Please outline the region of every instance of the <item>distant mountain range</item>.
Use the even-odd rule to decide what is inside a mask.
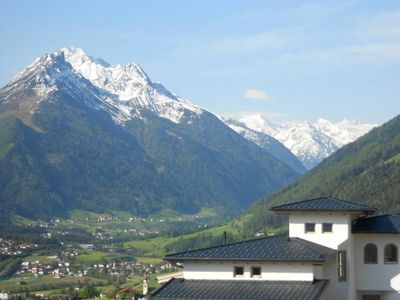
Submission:
[[[278,191],[253,204],[249,211],[252,217],[247,224],[247,231],[253,232],[267,225],[275,224],[276,217],[272,216],[268,211],[271,206],[321,196],[331,196],[375,207],[382,213],[400,213],[400,115],[380,126],[375,128],[365,135],[353,142],[344,146],[321,163],[312,170]]]
[[[168,209],[180,212],[197,212],[204,207],[217,209],[221,216],[238,214],[256,199],[275,190],[294,179],[305,171],[295,157],[276,140],[270,150],[258,146],[239,135],[214,115],[173,94],[160,84],[152,81],[138,65],[132,64],[111,66],[102,59],[93,58],[80,49],[68,48],[44,55],[33,62],[0,91],[0,204],[4,217],[15,213],[27,217],[47,219],[58,214],[65,214],[69,209],[78,208],[94,211],[123,210],[144,215]]]
[[[302,163],[307,169],[311,169],[342,146],[355,140],[377,126],[376,124],[363,124],[355,120],[346,120],[336,123],[331,122],[322,118],[313,123],[307,122],[292,122],[281,124],[277,124],[270,121],[261,114],[250,114],[237,120],[231,119],[223,119],[229,126],[249,140],[263,147],[264,143],[263,140],[266,135],[274,138],[288,148]]]
[[[248,140],[265,149],[270,153],[283,162],[294,169],[302,173],[304,173],[306,169],[297,157],[287,148],[280,142],[271,136],[262,132],[254,130],[249,128],[243,123],[237,120],[233,119],[229,119],[221,118],[228,126]]]

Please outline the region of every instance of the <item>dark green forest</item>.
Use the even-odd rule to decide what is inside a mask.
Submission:
[[[331,196],[342,199],[369,205],[378,209],[378,213],[400,213],[400,115],[352,143],[344,147],[326,159],[319,165],[308,173],[300,177],[292,183],[272,194],[255,202],[243,215],[248,216],[239,228],[230,231],[228,235],[228,242],[254,238],[256,231],[264,234],[273,233],[282,233],[287,231],[287,218],[273,214],[269,209],[276,205],[324,196]],[[212,235],[208,230],[205,234],[200,232],[195,237],[185,238],[166,246],[166,252],[174,252],[223,244],[223,234]],[[220,232],[224,226],[215,229],[216,232]]]

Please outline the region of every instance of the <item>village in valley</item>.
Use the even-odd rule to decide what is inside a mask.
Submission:
[[[107,1],[20,1],[0,0],[0,300],[400,300],[400,0],[215,1],[211,0]]]
[[[58,294],[65,295],[77,293],[86,287],[93,286],[99,295],[106,295],[108,291],[117,289],[116,293],[123,293],[142,294],[144,281],[152,287],[158,286],[157,277],[166,273],[176,272],[176,268],[169,263],[157,258],[137,258],[127,255],[120,255],[113,247],[98,249],[92,244],[72,244],[48,251],[35,244],[20,243],[15,241],[0,239],[0,254],[6,259],[2,261],[2,272],[8,269],[8,279],[0,281],[0,299],[11,299],[12,295],[28,293],[38,298],[48,298]],[[4,265],[8,261],[15,262],[10,265]]]
[[[145,289],[153,289],[159,286],[158,277],[179,271],[176,266],[162,260],[161,245],[157,248],[154,243],[163,235],[172,233],[175,225],[181,222],[189,223],[194,229],[207,227],[210,220],[209,216],[202,215],[171,217],[153,217],[147,218],[134,216],[103,214],[103,215],[75,213],[74,217],[65,219],[57,218],[44,222],[34,222],[30,220],[19,218],[15,219],[19,226],[36,233],[32,235],[30,243],[23,238],[9,236],[0,238],[0,279],[0,299],[11,299],[12,295],[28,293],[39,298],[50,298],[57,294],[64,295],[77,295],[88,287],[94,287],[97,295],[105,297],[111,290],[115,293],[138,295],[144,294],[143,285],[148,285]],[[167,235],[163,240],[169,240]]]

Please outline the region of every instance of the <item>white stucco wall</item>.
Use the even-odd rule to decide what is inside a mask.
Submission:
[[[400,299],[400,295],[398,292],[372,291],[367,291],[369,292],[363,291],[365,292],[359,292],[358,291],[356,300],[362,300],[362,296],[365,295],[379,295],[381,300],[398,300]]]
[[[372,290],[396,292],[394,295],[397,293],[398,298],[389,297],[395,299],[400,299],[400,264],[384,264],[384,246],[390,243],[395,244],[400,252],[400,235],[384,234],[354,234],[355,247],[356,289],[359,290]],[[377,246],[378,252],[378,264],[364,264],[364,247],[369,243],[373,243]]]
[[[338,249],[339,245],[349,239],[350,227],[351,221],[357,216],[343,213],[326,213],[322,212],[320,213],[293,213],[289,215],[289,237],[297,237],[316,243],[335,249]],[[322,233],[322,223],[332,223],[333,225],[331,234],[330,232]],[[316,223],[315,232],[305,232],[305,223]]]
[[[352,220],[360,216],[357,214],[341,213],[329,212],[307,213],[298,212],[289,214],[289,236],[301,238],[336,250],[342,250],[346,251],[347,265],[347,281],[338,282],[337,256],[331,257],[328,262],[324,265],[322,272],[316,269],[315,274],[319,274],[315,278],[329,279],[329,283],[324,295],[324,299],[330,300],[345,299],[355,299],[355,276],[353,259],[355,250],[352,238],[351,227]],[[315,232],[305,232],[305,223],[315,223]],[[322,223],[332,223],[332,232],[322,232]]]
[[[312,281],[314,278],[314,266],[310,264],[282,263],[274,263],[246,262],[242,263],[238,262],[212,262],[208,263],[202,262],[185,262],[184,267],[184,279],[191,279],[238,280],[275,280],[298,281]],[[250,275],[251,266],[261,266],[262,276],[258,278],[255,277],[253,279]],[[244,266],[244,276],[234,277],[233,274],[234,266]]]
[[[383,295],[382,300],[399,300],[400,298],[400,293],[396,291],[397,292],[384,292]]]
[[[323,270],[323,274],[322,279],[326,279],[330,281],[329,282],[324,292],[323,299],[326,300],[348,300],[349,288],[349,282],[347,281],[338,282],[337,256],[335,255],[330,257],[328,261],[324,263]]]

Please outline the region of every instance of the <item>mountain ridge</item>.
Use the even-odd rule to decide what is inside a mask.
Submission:
[[[197,212],[203,207],[212,207],[220,210],[221,215],[235,215],[247,207],[255,199],[278,188],[300,174],[263,149],[246,140],[228,127],[214,115],[174,95],[158,83],[154,83],[134,64],[111,66],[103,62],[99,65],[86,55],[74,50],[85,61],[96,64],[107,75],[95,85],[68,61],[68,54],[63,50],[44,55],[19,74],[7,85],[0,90],[0,120],[3,124],[0,139],[4,141],[0,151],[0,164],[8,167],[0,175],[0,202],[10,213],[18,213],[31,217],[49,217],[53,214],[77,207],[89,210],[104,210],[116,208],[144,215],[166,208],[171,208],[179,212]],[[32,130],[36,133],[29,139],[25,133]],[[113,74],[107,74],[113,67],[119,72]],[[129,72],[138,72],[139,76],[134,76]],[[33,148],[37,153],[30,153]]]
[[[312,198],[322,195],[328,195],[377,208],[382,213],[398,213],[400,209],[399,200],[400,194],[400,141],[400,115],[373,129],[369,133],[346,145],[324,160],[312,170],[281,189],[256,202],[249,208],[248,213],[253,215],[247,225],[250,231],[255,232],[264,226],[263,224],[275,225],[280,224],[279,218],[271,215],[268,211],[271,206]]]
[[[358,121],[345,119],[342,121],[335,123],[329,121],[321,118],[313,123],[307,121],[301,122],[290,122],[279,124],[273,123],[261,114],[249,114],[238,119],[244,126],[255,131],[266,134],[275,138],[289,149],[303,164],[307,169],[311,169],[327,157],[344,145],[355,140],[377,126],[374,124],[363,124]]]
[[[249,128],[243,123],[237,120],[233,119],[221,118],[228,126],[248,140],[253,142],[259,146],[265,149],[277,158],[294,169],[302,173],[306,172],[306,169],[296,156],[287,148],[281,143],[270,135],[257,131],[253,130]]]

